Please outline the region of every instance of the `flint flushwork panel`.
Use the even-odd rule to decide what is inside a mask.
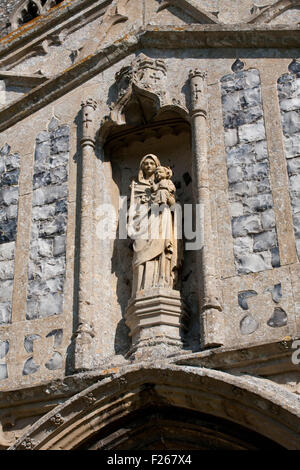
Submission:
[[[62,313],[66,263],[66,236],[67,214],[68,176],[69,146],[69,126],[58,126],[57,120],[53,119],[50,124],[48,131],[43,131],[37,136],[36,143],[33,182],[33,196],[30,256],[28,274],[27,319],[44,318]]]
[[[284,139],[285,154],[289,179],[289,186],[292,210],[294,230],[298,257],[300,260],[300,63],[299,65],[299,71],[295,73],[290,73],[282,75],[278,81],[278,93],[281,113],[281,117]]]
[[[261,93],[261,85],[259,71],[254,69],[226,75],[221,80],[223,115],[225,134],[225,141],[232,229],[234,244],[234,253],[236,269],[239,274],[244,274],[272,269],[280,266],[279,254],[272,195],[269,176],[269,160],[268,156]]]
[[[18,154],[11,153],[11,149],[9,145],[5,144],[0,151],[0,325],[11,323],[11,310],[13,287],[15,247],[16,243],[19,187],[19,174],[20,158]]]

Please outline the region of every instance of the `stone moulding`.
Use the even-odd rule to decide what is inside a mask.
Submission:
[[[179,291],[163,288],[154,288],[148,291],[140,291],[134,298],[129,301],[125,317],[127,326],[130,328],[130,334],[132,340],[134,350],[140,343],[146,346],[148,341],[152,343],[163,341],[163,338],[168,338],[173,344],[182,347],[181,338],[181,330],[186,329],[185,325],[188,318],[187,307],[182,299]]]
[[[120,429],[120,420],[138,410],[143,411],[149,405],[174,407],[174,412],[179,407],[224,418],[267,437],[287,449],[300,449],[299,430],[299,397],[262,378],[237,376],[215,370],[193,367],[186,367],[161,363],[154,366],[141,363],[135,366],[129,366],[108,379],[100,381],[61,404],[40,419],[9,448],[9,450],[27,449],[46,450],[68,450],[75,449],[101,431],[102,436],[109,438],[111,426],[115,429]],[[57,427],[52,424],[58,414],[64,421],[63,426]],[[92,397],[89,406],[83,407],[84,396]],[[94,426],[86,426],[92,419]],[[46,429],[52,431],[46,433]]]
[[[245,47],[249,48],[266,47],[288,47],[300,47],[300,26],[276,28],[268,25],[257,26],[241,25],[235,28],[231,26],[209,25],[196,25],[187,27],[183,30],[175,27],[160,27],[148,26],[137,31],[133,31],[115,44],[108,46],[83,60],[56,77],[48,80],[42,85],[35,88],[29,93],[2,110],[0,114],[0,133],[8,128],[47,105],[94,76],[102,72],[138,49],[157,47],[167,48],[193,47],[204,48],[219,47],[223,48],[234,47]]]

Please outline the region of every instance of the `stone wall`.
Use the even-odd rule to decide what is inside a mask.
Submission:
[[[33,181],[33,198],[30,256],[28,275],[27,319],[41,318],[62,313],[65,272],[67,211],[69,142],[69,126],[59,126],[57,121],[54,117],[50,123],[47,131],[40,132],[36,140],[35,159]]]
[[[298,258],[300,259],[300,63],[294,61],[289,65],[290,72],[281,76],[278,80],[278,94],[280,106],[284,140],[285,154],[289,179],[289,185],[295,235]]]
[[[11,153],[10,147],[6,144],[0,151],[0,186],[1,190],[0,197],[0,324],[6,324],[11,322],[11,308],[13,288],[14,268],[14,257],[16,240],[17,228],[18,198],[19,166],[19,155]]]
[[[241,274],[261,271],[280,266],[279,254],[272,195],[269,176],[269,165],[261,93],[261,85],[259,71],[254,68],[247,71],[239,70],[234,73],[222,77],[221,81],[226,153],[228,176],[232,232],[234,240],[234,251],[236,270]],[[234,67],[243,68],[243,64],[237,61]]]

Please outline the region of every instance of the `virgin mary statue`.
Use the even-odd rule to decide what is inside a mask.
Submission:
[[[179,241],[177,237],[177,221],[175,198],[175,188],[170,178],[172,174],[170,168],[162,167],[156,155],[148,154],[141,159],[137,181],[133,181],[131,187],[131,197],[129,214],[128,235],[134,240],[133,247],[134,252],[133,259],[133,275],[132,298],[140,291],[145,291],[155,287],[174,289],[177,279],[177,272],[181,259]]]

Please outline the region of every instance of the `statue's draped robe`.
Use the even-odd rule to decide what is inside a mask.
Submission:
[[[176,271],[180,257],[179,252],[180,247],[178,242],[177,229],[177,213],[166,205],[151,204],[150,191],[150,184],[133,182],[130,212],[129,230],[129,234],[134,240],[133,248],[134,252],[133,261],[133,284],[132,295],[141,290],[146,290],[156,287],[160,287],[173,288]]]

